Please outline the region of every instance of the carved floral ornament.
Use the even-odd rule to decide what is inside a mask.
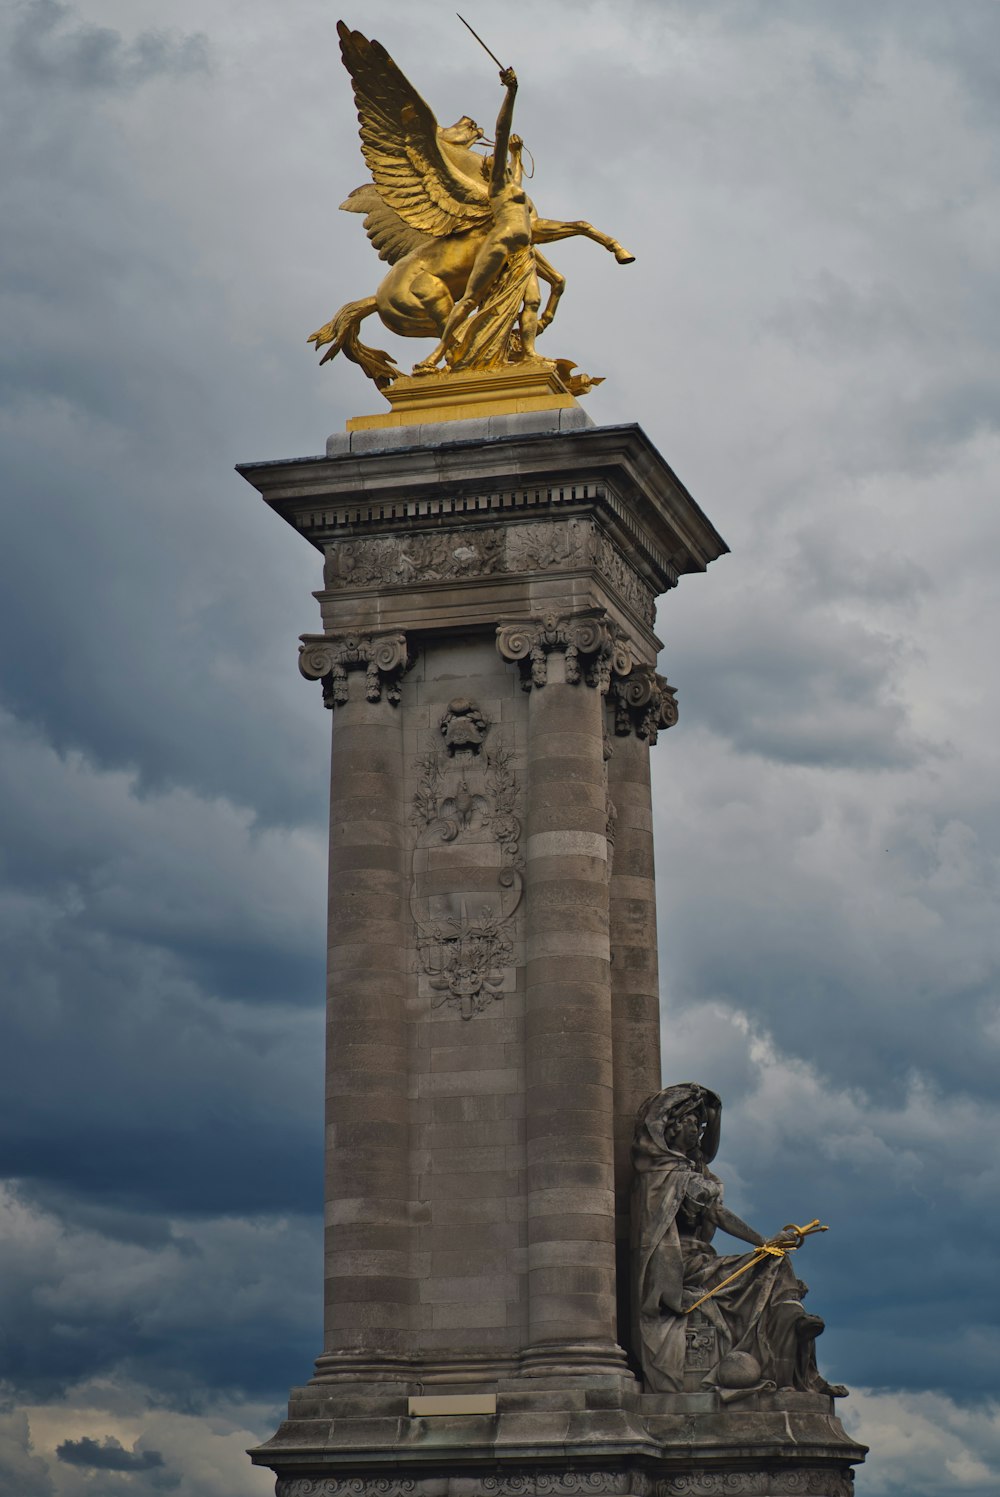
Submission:
[[[324,706],[332,708],[348,702],[348,672],[364,670],[365,674],[365,697],[370,702],[379,702],[384,691],[388,701],[395,706],[400,700],[400,680],[410,663],[405,634],[401,632],[381,635],[302,636],[299,660],[299,671],[308,679],[322,681]]]
[[[500,731],[475,701],[459,696],[449,703],[427,749],[414,764],[417,778],[410,817],[416,832],[412,861],[410,903],[416,934],[417,969],[433,1008],[448,1003],[465,1021],[472,1018],[508,990],[513,976],[515,913],[521,900],[523,859],[520,850],[519,792],[511,752]]]

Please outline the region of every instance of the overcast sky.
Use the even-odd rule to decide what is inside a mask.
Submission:
[[[500,8],[469,0],[468,19],[520,74],[517,125],[538,161],[531,193],[544,216],[592,219],[637,254],[629,268],[582,240],[551,247],[570,282],[546,349],[608,379],[586,402],[596,422],[639,421],[730,543],[732,553],[663,600],[661,665],[680,694],[681,721],[655,749],[665,1078],[708,1083],[726,1102],[720,1163],[734,1207],[766,1230],[820,1214],[832,1227],[797,1263],[829,1328],[818,1349],[824,1374],[852,1387],[844,1422],[874,1448],[858,1497],[993,1497],[1000,1477],[997,1310],[998,1167],[997,668],[1000,5],[977,0],[509,0]],[[0,1490],[24,1497],[237,1497],[271,1490],[241,1451],[273,1430],[289,1385],[306,1379],[320,1344],[321,1045],[327,714],[295,668],[297,634],[317,628],[318,557],[233,472],[233,463],[321,452],[327,434],[382,402],[343,359],[320,369],[305,337],[343,302],[373,292],[381,268],[341,200],[364,180],[350,90],[336,50],[336,6],[315,0],[9,0],[3,9],[0,342],[4,584],[0,636],[0,912],[4,994],[0,1068],[0,1320],[4,1325]],[[466,112],[491,124],[501,93],[495,70],[455,20],[452,0],[363,0],[344,18],[385,43],[445,124]],[[403,363],[428,350],[384,335]]]

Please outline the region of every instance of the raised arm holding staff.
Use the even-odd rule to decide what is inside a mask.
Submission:
[[[325,350],[323,362],[342,352],[383,388],[401,374],[390,354],[365,346],[357,336],[362,321],[376,311],[385,327],[405,337],[438,337],[438,348],[413,371],[429,372],[443,361],[448,369],[493,369],[537,359],[535,337],[552,319],[565,281],[534,248],[534,244],[575,235],[591,238],[626,263],[633,257],[616,241],[584,221],[539,220],[523,186],[520,140],[511,134],[517,79],[512,69],[500,68],[506,93],[498,117],[492,162],[472,149],[484,133],[467,115],[445,130],[383,47],[339,22],[342,58],[352,81],[358,110],[362,151],[373,181],[353,191],[341,207],[362,214],[370,242],[391,268],[374,295],[345,305],[308,340]],[[548,307],[539,319],[539,276],[551,287]],[[589,382],[579,376],[581,394]]]

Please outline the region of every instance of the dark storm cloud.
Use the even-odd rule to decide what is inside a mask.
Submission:
[[[0,927],[5,955],[7,1044],[0,1053],[3,1174],[74,1187],[95,1202],[184,1211],[310,1210],[317,1200],[320,1141],[314,1123],[320,1103],[320,1067],[311,1039],[320,1035],[322,1008],[322,844],[319,837],[254,830],[249,814],[185,794],[137,797],[133,778],[99,772],[81,760],[61,760],[33,735],[0,716],[0,793],[9,809],[5,850],[0,856]]]
[[[140,1383],[158,1403],[177,1409],[206,1408],[222,1389],[244,1396],[265,1396],[299,1378],[319,1349],[315,1294],[321,1282],[321,1246],[316,1220],[304,1216],[231,1218],[157,1217],[158,1232],[143,1232],[150,1215],[132,1210],[142,1221],[136,1232],[127,1231],[124,1208],[114,1221],[74,1211],[73,1193],[8,1185],[0,1195],[2,1225],[0,1302],[5,1328],[5,1376],[32,1398],[54,1400],[89,1378],[115,1376]]]
[[[36,84],[68,86],[88,90],[127,90],[161,74],[172,75],[207,69],[209,56],[206,38],[202,34],[183,36],[153,30],[141,32],[128,43],[117,30],[80,21],[77,8],[50,0],[29,0],[22,4],[13,33],[11,53],[15,67]]]
[[[6,397],[5,482],[19,496],[5,534],[8,583],[0,658],[6,702],[64,750],[80,746],[100,764],[135,768],[143,785],[188,784],[243,801],[266,818],[288,819],[319,812],[303,750],[322,780],[323,710],[295,673],[295,635],[315,624],[307,590],[318,582],[318,564],[231,471],[250,446],[254,411],[270,403],[269,369],[252,364],[242,379],[259,389],[240,409],[233,382],[231,339],[219,319],[226,267],[198,276],[200,254],[189,229],[166,207],[158,180],[125,169],[117,106],[57,88],[40,114],[24,77],[15,67],[5,79],[3,106],[20,151],[0,190],[5,224],[6,335],[0,348],[0,389]],[[214,85],[197,73],[174,81],[197,101]],[[283,758],[285,786],[274,798],[258,793]],[[304,602],[294,615],[283,601],[295,576]],[[218,700],[229,699],[232,734],[219,733]],[[51,606],[39,612],[34,578],[48,580]],[[260,682],[287,682],[269,699]],[[267,739],[258,730],[265,715],[276,729]],[[66,225],[72,225],[73,252],[65,253]]]
[[[164,1463],[162,1453],[151,1449],[127,1451],[114,1436],[106,1436],[100,1441],[85,1436],[77,1440],[64,1440],[56,1449],[57,1458],[64,1463],[88,1468],[115,1471],[142,1471],[162,1467]]]
[[[998,1061],[997,998],[1000,975],[1000,946],[991,912],[1000,893],[989,831],[945,791],[935,815],[927,789],[910,806],[881,805],[878,789],[860,796],[845,783],[835,798],[812,769],[791,774],[761,766],[756,786],[740,783],[699,736],[689,747],[676,746],[668,775],[657,775],[660,835],[686,847],[683,864],[667,861],[661,872],[663,947],[671,952],[673,1001],[696,1004],[700,995],[714,997],[758,1018],[794,1055],[817,1058],[823,1072],[838,1084],[901,1097],[915,1072],[936,1078],[941,1087],[986,1100],[992,1095]],[[704,833],[709,816],[715,825],[711,840]]]
[[[315,1126],[321,1095],[320,1067],[308,1062],[308,1035],[320,1033],[320,1015],[295,1023],[280,1001],[255,1010],[229,1005],[192,983],[157,949],[87,929],[86,919],[37,903],[6,899],[0,905],[10,989],[7,1020],[10,1045],[4,1049],[0,1170],[6,1176],[23,1176],[75,1187],[96,1200],[151,1209],[236,1212],[311,1208],[317,1200],[320,1142]]]

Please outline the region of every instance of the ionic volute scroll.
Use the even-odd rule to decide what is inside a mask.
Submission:
[[[654,671],[649,665],[635,665],[628,677],[615,679],[612,686],[615,714],[615,733],[622,737],[632,733],[653,745],[657,742],[658,732],[674,725],[678,719],[676,692],[663,676]]]
[[[568,616],[547,615],[541,618],[500,625],[497,630],[497,648],[502,657],[519,665],[523,690],[545,687],[548,679],[548,655],[556,651],[565,655],[565,683],[572,685],[583,683],[607,695],[613,678],[627,677],[633,668],[633,655],[626,635],[603,611],[596,610]]]
[[[331,709],[346,703],[349,699],[348,672],[364,670],[365,675],[365,699],[370,702],[379,702],[384,694],[390,705],[397,705],[400,699],[400,680],[411,662],[405,634],[399,632],[372,636],[350,635],[304,635],[300,646],[299,669],[304,678],[322,681],[324,706]]]

